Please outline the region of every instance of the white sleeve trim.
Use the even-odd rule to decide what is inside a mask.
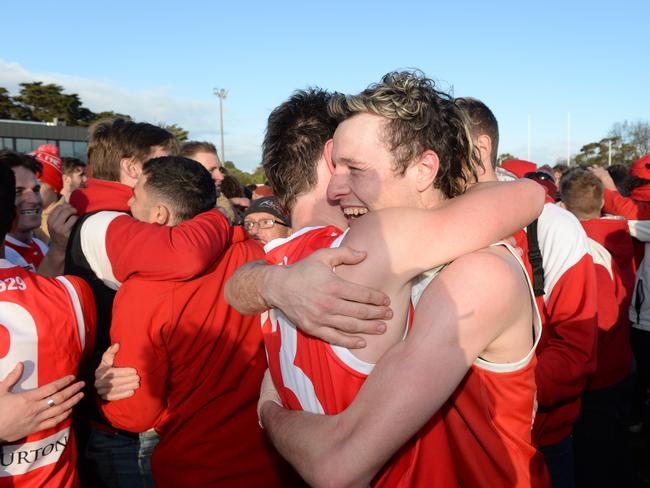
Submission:
[[[650,242],[650,220],[628,220],[628,225],[631,235],[640,241],[645,242]]]
[[[69,280],[63,276],[55,278],[64,285],[71,299],[75,313],[81,347],[82,352],[85,348],[85,322],[81,302],[75,288]]]
[[[118,217],[127,214],[121,212],[109,211],[103,211],[89,217],[83,222],[80,233],[81,249],[92,270],[98,278],[102,280],[106,286],[116,291],[121,284],[114,276],[111,263],[109,259],[106,247],[106,240],[107,228],[114,219]]]

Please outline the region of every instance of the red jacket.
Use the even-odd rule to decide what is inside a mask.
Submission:
[[[241,264],[264,257],[261,245],[248,239],[238,227],[232,244],[221,258],[207,273],[196,279],[184,282],[157,282],[132,278],[121,287],[115,299],[111,339],[122,344],[115,365],[135,367],[141,379],[141,386],[130,399],[101,404],[104,415],[118,428],[138,432],[154,427],[161,437],[152,457],[152,470],[157,486],[234,486],[283,486],[276,470],[278,463],[266,448],[263,431],[257,425],[256,406],[259,390],[266,364],[258,315],[242,316],[226,303],[223,293],[225,283]]]
[[[589,390],[608,387],[620,382],[629,375],[632,362],[632,352],[630,344],[628,311],[634,286],[633,246],[626,219],[599,218],[581,222],[590,240],[591,252],[596,268],[598,296],[598,326],[597,369],[590,381]]]
[[[547,203],[538,221],[538,241],[543,260],[545,284],[543,297],[537,297],[543,324],[542,337],[537,349],[538,363],[536,371],[538,410],[533,429],[533,443],[543,446],[553,444],[570,435],[579,413],[581,396],[596,365],[597,305],[596,275],[585,232],[576,218],[570,213],[554,204]],[[522,231],[516,235],[517,245],[524,250],[524,262],[532,278],[532,268],[529,260],[527,234]]]

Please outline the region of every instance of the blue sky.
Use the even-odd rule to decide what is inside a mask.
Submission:
[[[314,85],[343,92],[356,93],[392,69],[417,67],[457,96],[475,96],[488,104],[499,120],[501,135],[500,152],[509,152],[525,159],[528,155],[528,123],[531,119],[531,160],[551,164],[567,154],[567,113],[571,114],[570,151],[577,154],[581,145],[604,138],[614,122],[650,119],[650,63],[647,20],[650,15],[650,2],[524,2],[418,2],[333,1],[329,2],[156,2],[131,0],[106,3],[72,1],[60,2],[11,2],[3,6],[3,40],[0,44],[0,84],[16,94],[20,81],[42,80],[61,84],[71,92],[79,93],[86,105],[94,111],[111,110],[127,113],[142,121],[176,123],[189,130],[191,137],[219,142],[218,100],[212,93],[213,86],[229,89],[224,105],[225,154],[242,169],[253,170],[260,161],[260,144],[269,112],[296,89]]]

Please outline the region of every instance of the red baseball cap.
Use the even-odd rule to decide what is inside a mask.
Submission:
[[[636,161],[630,166],[629,171],[629,175],[636,177],[650,180],[650,154],[643,156]]]
[[[523,178],[526,173],[536,172],[537,166],[535,163],[523,160],[507,160],[502,163],[499,166],[520,178]]]
[[[33,152],[33,156],[40,162],[42,163],[43,168],[42,173],[39,178],[42,182],[46,183],[51,186],[56,193],[60,193],[63,185],[62,180],[62,163],[57,145],[50,144],[40,145],[37,150]]]

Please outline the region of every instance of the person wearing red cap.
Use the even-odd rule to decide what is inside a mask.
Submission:
[[[47,222],[52,210],[58,205],[64,202],[60,194],[63,186],[62,173],[62,163],[57,146],[52,144],[46,144],[41,146],[31,154],[42,164],[42,170],[39,176],[39,180],[41,184],[40,193],[43,205],[41,225],[35,232],[36,236],[41,240],[46,243],[50,241],[50,234]]]

